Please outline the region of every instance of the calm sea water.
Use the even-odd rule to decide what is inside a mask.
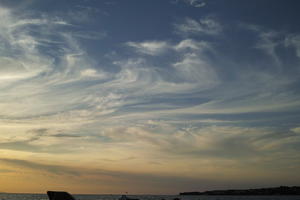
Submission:
[[[134,198],[138,198],[142,200],[161,200],[163,199],[168,200],[172,200],[177,197],[181,199],[182,200],[300,200],[300,196],[180,196],[172,195],[174,196],[164,195],[127,195],[130,197]],[[48,200],[48,198],[46,194],[16,194],[4,193],[0,193],[0,200]],[[77,200],[117,200],[121,196],[119,195],[73,195],[76,199]]]

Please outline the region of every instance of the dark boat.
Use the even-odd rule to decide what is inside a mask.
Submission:
[[[130,198],[125,195],[123,195],[118,199],[121,200],[140,200],[135,198]]]

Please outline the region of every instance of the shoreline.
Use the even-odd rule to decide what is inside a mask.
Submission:
[[[300,186],[290,186],[292,187],[286,186],[281,186],[279,187],[267,188],[247,189],[238,189],[220,190],[216,190],[200,192],[185,192],[179,193],[179,195],[184,196],[191,196],[206,195],[210,196],[212,195],[217,196],[215,195],[226,196],[275,196],[295,196],[300,195]]]

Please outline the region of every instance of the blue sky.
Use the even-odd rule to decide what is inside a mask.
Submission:
[[[177,193],[182,191],[210,189],[260,187],[283,185],[299,185],[300,101],[300,28],[297,21],[300,5],[299,1],[259,0],[246,1],[234,0],[155,0],[151,1],[133,0],[111,1],[81,0],[68,1],[32,0],[22,2],[1,0],[0,6],[0,174],[12,181],[2,189],[9,192],[42,192],[49,189],[67,190],[77,193],[121,193],[125,191],[133,193]],[[33,183],[23,185],[29,177]],[[63,182],[66,177],[70,181]]]

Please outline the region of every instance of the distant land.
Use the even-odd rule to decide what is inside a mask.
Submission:
[[[181,195],[300,195],[300,186],[294,186],[290,187],[286,186],[281,186],[279,187],[269,188],[249,189],[240,189],[220,190],[216,190],[201,192],[183,192],[179,194]]]

